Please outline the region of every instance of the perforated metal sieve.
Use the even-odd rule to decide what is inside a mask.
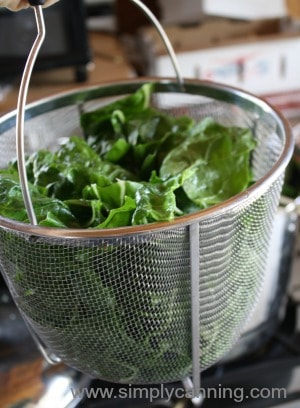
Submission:
[[[64,139],[80,132],[80,115],[82,111],[89,111],[136,91],[143,83],[155,83],[154,106],[173,115],[186,114],[197,120],[210,116],[225,126],[240,126],[250,128],[254,133],[257,143],[252,159],[252,171],[256,182],[247,190],[220,204],[193,214],[180,217],[171,222],[102,230],[46,228],[0,217],[0,265],[14,299],[26,321],[45,348],[67,364],[79,370],[107,381],[136,384],[169,382],[182,380],[214,364],[232,348],[248,319],[263,288],[266,263],[274,216],[278,205],[285,169],[292,155],[293,142],[288,124],[279,112],[262,100],[245,92],[219,84],[187,79],[182,83],[172,79],[144,78],[81,89],[42,100],[27,107],[25,117],[25,149],[28,154],[42,148],[55,150]],[[1,149],[0,167],[4,167],[16,156],[15,143],[15,123],[17,111],[0,118]]]

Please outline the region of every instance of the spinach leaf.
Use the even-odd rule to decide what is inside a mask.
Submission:
[[[40,224],[54,227],[73,228],[79,227],[78,226],[76,219],[67,206],[59,200],[45,196],[42,189],[38,187],[30,185],[30,194],[31,194],[37,219]],[[23,222],[29,222],[27,214],[24,205],[23,197],[19,181],[17,175],[0,174],[0,212],[1,216],[17,220]]]
[[[153,90],[153,84],[146,84],[139,89],[136,93],[92,112],[87,112],[82,115],[81,122],[89,144],[99,155],[102,159],[118,164],[132,173],[138,178],[146,179],[150,177],[153,170],[158,171],[161,163],[162,159],[172,147],[184,140],[185,134],[194,124],[194,119],[184,116],[178,118],[153,108],[150,105],[150,97]]]
[[[163,161],[160,170],[160,176],[167,177],[177,175],[189,168],[194,170],[191,175],[183,184],[183,189],[187,197],[200,208],[205,208],[223,201],[246,189],[249,185],[252,179],[250,167],[250,153],[254,149],[255,145],[252,134],[250,130],[236,127],[226,127],[219,124],[209,118],[207,118],[193,129],[189,137],[182,143],[170,151]]]
[[[115,135],[115,129],[120,130],[123,118],[122,119],[122,114],[117,114],[113,112],[120,111],[133,116],[140,114],[145,108],[149,106],[151,96],[153,89],[153,84],[144,84],[137,92],[91,112],[86,112],[81,115],[81,125],[86,135],[93,135],[102,134],[104,140],[106,139],[106,135]],[[119,130],[116,136],[119,137]]]

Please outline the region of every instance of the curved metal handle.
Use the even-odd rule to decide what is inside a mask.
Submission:
[[[158,32],[166,48],[172,63],[177,79],[181,87],[183,88],[184,81],[182,75],[180,71],[179,65],[173,48],[171,43],[162,26],[158,20],[155,16],[150,10],[142,1],[138,0],[131,0],[131,2],[138,6],[144,13],[147,16]]]
[[[33,69],[36,59],[45,37],[45,26],[43,13],[41,4],[41,1],[36,1],[30,0],[30,3],[39,3],[39,5],[34,6],[35,16],[38,33],[31,50],[27,59],[22,78],[18,98],[16,124],[16,143],[17,159],[20,181],[25,207],[31,224],[37,225],[37,221],[32,202],[29,190],[26,169],[24,145],[24,133],[25,111],[26,102],[29,84]]]

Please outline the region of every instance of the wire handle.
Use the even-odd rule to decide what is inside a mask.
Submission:
[[[151,11],[142,1],[138,0],[131,0],[131,2],[138,6],[144,13],[147,16],[158,32],[166,48],[175,72],[179,85],[183,88],[184,81],[179,66],[176,55],[173,48],[171,43],[165,31],[160,23],[153,13]]]
[[[37,35],[28,57],[26,63],[22,77],[18,98],[16,122],[16,147],[18,168],[22,192],[25,206],[29,220],[32,225],[37,225],[37,221],[32,202],[29,190],[26,169],[24,145],[24,133],[25,111],[26,102],[29,84],[35,62],[42,44],[43,44],[46,32],[43,13],[41,4],[45,1],[37,0],[30,0],[30,4],[40,3],[33,6],[34,10],[37,27]]]

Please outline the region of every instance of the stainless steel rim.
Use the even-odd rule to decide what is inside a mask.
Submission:
[[[286,168],[293,154],[294,144],[291,128],[288,122],[280,112],[266,101],[240,89],[221,84],[193,79],[185,79],[184,86],[184,92],[230,103],[235,103],[242,107],[249,107],[255,114],[268,113],[275,119],[281,133],[285,135],[285,142],[283,150],[277,162],[269,172],[245,191],[221,203],[207,209],[202,210],[195,213],[179,217],[170,222],[160,222],[144,225],[101,230],[87,229],[72,229],[50,228],[26,224],[0,217],[0,226],[17,231],[42,236],[48,236],[60,238],[92,238],[111,237],[151,233],[172,228],[186,226],[207,218],[213,215],[218,216],[233,208],[246,202],[250,202],[260,196]],[[110,83],[81,88],[71,91],[58,94],[27,105],[25,118],[32,118],[46,112],[73,104],[86,102],[96,98],[115,96],[119,96],[133,92],[139,88],[142,84],[151,82],[155,84],[155,92],[182,92],[182,88],[174,78],[146,78],[137,79]],[[0,134],[16,125],[15,124],[16,110],[0,118]]]

